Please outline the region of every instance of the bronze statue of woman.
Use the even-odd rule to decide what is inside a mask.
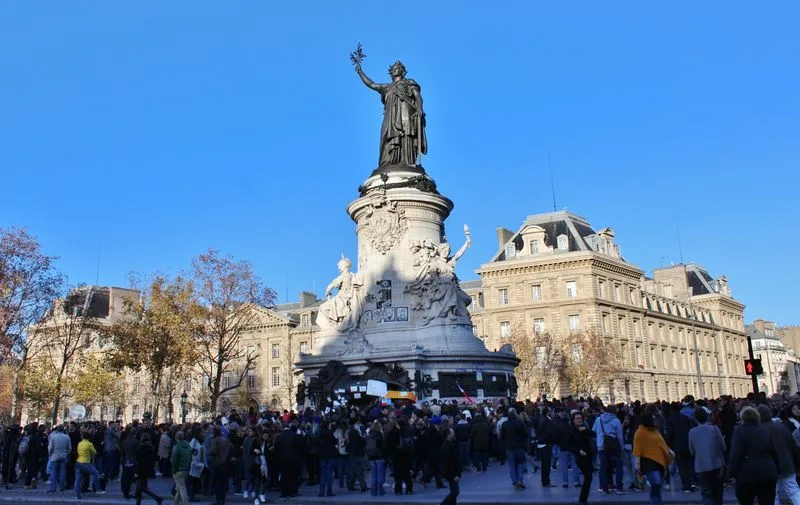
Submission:
[[[355,69],[366,86],[380,93],[384,108],[384,115],[381,131],[379,163],[379,170],[391,167],[415,167],[420,154],[427,154],[427,141],[425,131],[425,117],[420,86],[416,81],[406,78],[406,69],[400,61],[395,62],[388,70],[392,81],[387,84],[375,83],[363,72],[359,61],[354,61]]]

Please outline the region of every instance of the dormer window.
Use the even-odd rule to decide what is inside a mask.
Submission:
[[[530,251],[531,255],[534,255],[539,254],[540,250],[540,245],[539,240],[532,240],[530,243]]]
[[[306,313],[302,314],[301,315],[301,319],[300,326],[305,327],[311,326],[310,321],[310,314]]]
[[[568,239],[567,235],[562,234],[557,237],[557,246],[558,250],[565,251],[569,250],[568,243]]]
[[[514,258],[515,254],[515,245],[512,243],[510,243],[505,246],[505,255],[506,259]]]

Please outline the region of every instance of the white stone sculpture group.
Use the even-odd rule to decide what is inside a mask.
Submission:
[[[405,291],[413,296],[416,300],[412,310],[421,312],[420,322],[423,326],[438,318],[448,318],[453,319],[469,317],[467,307],[470,302],[470,297],[460,287],[455,271],[456,264],[471,244],[469,229],[465,224],[464,230],[466,237],[464,245],[451,257],[451,246],[445,241],[436,246],[429,241],[425,241],[412,243],[412,251],[418,256],[415,265],[419,267],[415,279],[406,286]]]

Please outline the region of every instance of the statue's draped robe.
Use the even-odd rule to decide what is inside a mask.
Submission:
[[[414,94],[420,95],[420,86],[413,80],[403,79],[399,81],[379,86],[384,108],[384,117],[381,132],[379,167],[398,165],[415,166],[418,155],[427,153],[427,143],[425,131],[425,118],[420,112],[420,106]]]

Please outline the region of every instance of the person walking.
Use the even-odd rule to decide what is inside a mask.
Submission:
[[[670,450],[661,434],[657,429],[653,412],[646,412],[642,418],[640,426],[635,433],[633,443],[633,455],[635,459],[635,471],[644,475],[650,484],[650,505],[662,505],[662,485],[665,474],[674,457],[674,453]]]
[[[514,408],[509,408],[507,412],[507,418],[501,427],[500,432],[500,439],[503,443],[506,450],[506,458],[508,462],[509,475],[512,482],[512,486],[518,490],[525,489],[524,481],[525,449],[527,441],[525,426],[519,418]]]
[[[286,424],[283,431],[276,437],[274,449],[277,458],[280,463],[280,498],[290,498],[298,496],[298,473],[302,460],[302,448],[303,442],[297,432],[299,426],[297,421],[293,421],[289,424]]]
[[[210,443],[207,455],[212,463],[212,474],[211,478],[214,483],[214,491],[216,499],[216,505],[224,505],[227,492],[229,476],[229,466],[232,449],[231,444],[228,439],[222,436],[222,429],[218,426],[213,427],[213,438]]]
[[[324,422],[320,429],[319,438],[320,476],[319,491],[318,497],[332,497],[336,495],[333,492],[333,474],[339,454],[337,444],[337,440],[334,434],[335,428],[334,424],[331,420],[330,422]]]
[[[694,460],[694,470],[700,483],[703,505],[722,505],[724,489],[726,447],[723,434],[719,428],[711,424],[708,413],[701,407],[697,407],[694,413],[694,417],[698,425],[689,431],[688,440],[689,449],[691,456]]]
[[[579,497],[579,505],[588,505],[588,497],[590,492],[593,476],[594,444],[592,431],[586,426],[583,416],[580,412],[575,412],[572,417],[570,430],[565,437],[565,449],[574,456],[575,465],[584,478]]]
[[[48,493],[63,492],[65,488],[66,480],[66,466],[67,460],[72,449],[70,438],[66,435],[64,425],[59,425],[49,437],[48,446],[49,459],[51,466],[50,484]]]
[[[742,409],[740,413],[742,424],[738,425],[734,430],[730,455],[730,475],[736,479],[736,497],[741,505],[752,505],[757,497],[759,504],[773,504],[775,500],[776,485],[779,477],[777,453],[769,433],[760,426],[760,413],[754,408],[749,406]]]
[[[366,457],[365,456],[365,441],[359,428],[354,424],[349,430],[347,437],[347,451],[349,456],[351,472],[348,481],[348,490],[354,491],[356,483],[360,484],[360,489],[362,493],[367,491],[368,487],[366,483],[365,476]]]
[[[440,450],[440,455],[439,459],[441,463],[443,476],[449,485],[449,494],[442,500],[441,505],[456,505],[458,496],[460,492],[459,485],[463,470],[461,456],[461,449],[453,428],[446,428],[443,441]]]
[[[116,424],[112,422],[108,426],[104,434],[104,456],[103,461],[104,467],[104,471],[109,481],[115,481],[119,476],[121,447],[120,449],[120,433]]]
[[[800,453],[794,442],[791,432],[781,423],[773,422],[771,409],[765,405],[759,405],[758,410],[761,421],[761,427],[768,432],[777,456],[777,463],[779,475],[776,490],[776,494],[782,504],[788,501],[793,505],[800,505],[800,491],[796,478],[796,462],[800,457]]]
[[[138,446],[136,447],[135,462],[135,470],[136,484],[135,495],[136,505],[141,505],[142,495],[145,494],[155,500],[158,505],[162,505],[163,499],[149,489],[148,484],[149,479],[155,477],[154,470],[158,459],[156,450],[152,443],[150,434],[146,433],[142,433]]]
[[[372,425],[367,435],[365,452],[370,464],[371,482],[370,490],[372,496],[381,496],[385,494],[383,487],[385,480],[385,464],[384,437],[380,421],[375,420]]]
[[[106,494],[104,490],[100,490],[99,483],[100,474],[95,468],[92,463],[96,453],[96,449],[89,439],[91,435],[87,432],[82,433],[82,439],[77,448],[77,457],[75,465],[75,474],[74,489],[77,500],[81,500],[81,489],[82,475],[86,472],[91,478],[93,487],[98,495]]]
[[[666,440],[668,445],[676,455],[675,459],[677,465],[683,491],[688,492],[694,491],[695,487],[693,483],[694,478],[691,457],[688,444],[688,435],[690,430],[696,426],[694,418],[694,398],[690,395],[685,398],[681,404],[673,404],[672,415],[667,419],[666,432]]]
[[[613,482],[613,476],[616,475],[616,494],[624,494],[623,480],[622,451],[624,440],[621,422],[616,415],[617,411],[616,407],[612,405],[605,408],[603,413],[595,421],[592,431],[597,435],[598,458],[600,462],[599,480],[602,494],[607,495]]]
[[[405,482],[406,494],[410,496],[413,492],[412,464],[414,456],[415,444],[413,436],[413,431],[406,418],[402,417],[397,422],[397,427],[389,433],[390,437],[387,441],[387,445],[391,450],[395,479],[395,483],[394,490],[396,495],[401,495],[403,491],[403,485]]]
[[[125,431],[125,435],[122,441],[121,446],[122,472],[120,482],[121,490],[125,499],[129,499],[131,490],[133,484],[136,467],[136,453],[139,445],[139,441],[136,435],[129,426]]]
[[[175,436],[175,444],[173,445],[171,457],[171,471],[175,484],[176,496],[173,505],[188,505],[189,501],[188,490],[188,477],[192,464],[192,449],[189,443],[185,439],[185,435],[183,431],[178,431]]]
[[[541,483],[543,488],[554,487],[550,478],[553,460],[553,445],[555,441],[555,434],[556,428],[551,416],[550,411],[548,407],[543,407],[541,418],[536,426],[537,446],[541,464]]]
[[[470,439],[475,469],[480,472],[486,472],[488,468],[489,456],[489,445],[491,438],[491,428],[485,416],[482,412],[478,412],[474,417],[470,429]],[[467,464],[467,462],[462,461],[462,465]]]

